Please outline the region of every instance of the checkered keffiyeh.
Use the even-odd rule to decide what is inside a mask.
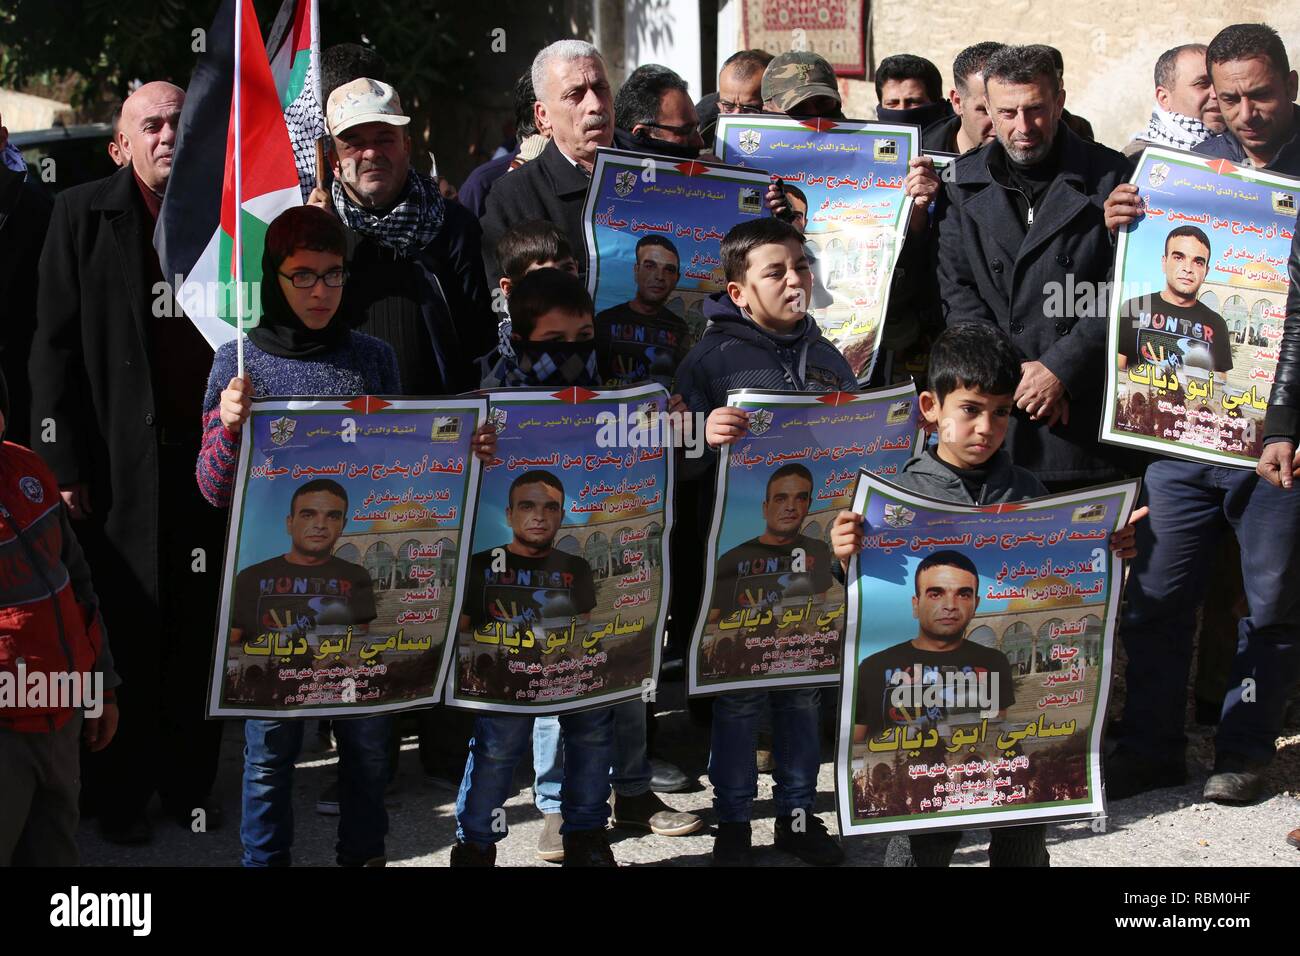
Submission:
[[[1140,138],[1154,144],[1185,150],[1189,150],[1211,136],[1211,132],[1199,119],[1167,111],[1158,106],[1153,109],[1148,127]]]
[[[528,386],[596,386],[599,381],[598,364],[593,342],[579,343],[522,343],[514,349],[515,355],[509,356],[498,353],[497,360],[483,377],[481,388],[504,388]]]
[[[308,74],[299,95],[284,109],[284,116],[294,154],[303,200],[305,203],[316,184],[316,142],[328,135],[323,110],[316,96],[316,73],[314,64],[309,62]]]
[[[397,205],[387,213],[377,214],[358,207],[346,193],[340,180],[336,178],[332,185],[332,197],[336,211],[348,226],[362,236],[393,249],[401,256],[412,256],[420,252],[438,234],[445,217],[445,201],[434,181],[409,169],[407,184]]]

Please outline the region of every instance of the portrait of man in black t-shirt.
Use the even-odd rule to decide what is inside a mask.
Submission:
[[[829,547],[823,542],[800,533],[812,501],[813,478],[810,471],[799,463],[789,463],[775,470],[768,480],[761,512],[766,525],[764,533],[725,552],[717,561],[709,625],[738,620],[737,625],[752,633],[755,628],[770,630],[781,623],[780,606],[822,600],[832,584]]]
[[[534,469],[519,475],[509,487],[506,516],[513,533],[510,543],[477,553],[471,558],[459,630],[491,639],[487,643],[505,643],[555,648],[571,643],[575,626],[586,623],[596,605],[594,576],[586,560],[553,547],[563,521],[566,499],[562,482],[550,472]]]
[[[959,551],[945,550],[928,555],[918,566],[914,578],[913,614],[919,624],[916,637],[873,654],[859,663],[854,722],[853,741],[858,744],[892,727],[924,722],[934,724],[979,714],[981,708],[971,692],[982,674],[991,704],[1000,719],[1015,699],[1010,664],[1005,655],[996,649],[966,641],[964,637],[979,605],[979,576],[975,564]],[[905,701],[907,706],[897,707],[893,691],[900,686],[914,683],[919,673],[922,684],[954,685],[946,689],[939,707]],[[948,681],[949,673],[959,680]]]
[[[347,522],[348,497],[344,488],[332,479],[316,479],[299,486],[293,494],[285,526],[291,542],[289,552],[243,569],[236,577],[233,598],[234,611],[230,639],[233,644],[271,634],[285,635],[296,640],[323,628],[353,629],[353,633],[363,633],[377,615],[370,574],[364,567],[334,556],[333,551]]]
[[[670,388],[678,366],[691,346],[689,331],[685,320],[664,306],[680,280],[680,257],[673,243],[661,235],[647,235],[636,244],[633,274],[637,290],[633,299],[598,313],[595,320],[597,347],[606,387],[618,387],[645,381],[658,382]]]
[[[1216,380],[1224,382],[1233,365],[1229,330],[1223,317],[1196,298],[1208,272],[1211,250],[1209,239],[1201,229],[1190,225],[1175,227],[1166,237],[1162,265],[1166,285],[1159,294],[1135,297],[1121,304],[1118,365],[1121,370],[1142,365],[1156,366],[1167,376],[1187,367],[1213,373]]]

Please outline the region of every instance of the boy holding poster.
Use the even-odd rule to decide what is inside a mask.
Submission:
[[[1004,444],[1022,365],[1013,345],[997,328],[980,323],[954,326],[937,339],[929,358],[929,389],[919,394],[920,411],[939,438],[938,443],[907,462],[895,485],[933,498],[971,505],[994,505],[1040,497],[1048,493],[1036,476],[1013,464]],[[958,551],[940,551],[923,560],[916,571],[913,613],[919,624],[916,638],[874,654],[860,663],[853,740],[859,743],[912,719],[906,710],[893,707],[889,693],[897,687],[898,675],[922,674],[924,684],[932,674],[942,683],[945,670],[972,670],[988,678],[993,700],[981,700],[978,710],[1004,712],[1015,700],[1010,666],[1002,652],[965,640],[979,601],[980,581],[974,563]],[[1044,824],[993,828],[989,852],[991,865],[1049,866]],[[919,866],[948,866],[963,834],[959,831],[917,833],[910,837],[912,860]],[[832,548],[844,567],[866,543],[863,515],[846,509],[837,515],[832,530]],[[1110,537],[1109,548],[1124,559],[1135,555],[1132,523]],[[960,708],[947,705],[943,717],[952,718]],[[1146,514],[1143,508],[1132,515],[1135,522]]]
[[[820,392],[857,391],[854,372],[806,312],[813,279],[800,234],[792,225],[776,219],[762,219],[740,224],[729,231],[720,248],[727,289],[708,298],[705,313],[713,322],[679,368],[680,389],[692,412],[709,412],[705,437],[714,451],[747,435],[748,413],[727,406],[728,389],[743,387]],[[835,865],[843,861],[843,851],[813,811],[820,758],[818,722],[819,693],[816,687],[771,691],[775,755],[776,847],[815,865]],[[714,788],[718,827],[713,852],[714,865],[748,865],[751,860],[751,813],[757,790],[756,733],[764,691],[720,694],[714,705],[709,773]]]

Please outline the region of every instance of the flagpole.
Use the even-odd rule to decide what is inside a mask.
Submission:
[[[241,116],[242,56],[242,10],[245,0],[235,0],[235,28],[233,105],[234,139],[234,214],[233,235],[236,308],[237,377],[244,379],[243,305],[242,230],[242,125]]]
[[[319,12],[319,0],[310,0],[310,15],[311,19],[309,60],[310,64],[310,72],[313,78],[314,92],[322,117],[325,113],[325,102],[323,96],[323,77],[321,65],[320,29]],[[325,153],[323,140],[318,139],[316,143],[315,156],[315,188],[324,189]]]

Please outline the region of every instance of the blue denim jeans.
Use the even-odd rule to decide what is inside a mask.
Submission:
[[[509,832],[503,807],[511,794],[515,768],[528,748],[535,718],[526,716],[485,714],[476,718],[474,732],[456,806],[458,840],[485,846],[499,842]],[[605,828],[608,820],[609,781],[608,772],[613,732],[612,708],[607,707],[559,716],[564,768],[560,794],[561,811],[563,818],[562,833]]]
[[[820,759],[819,713],[819,692],[816,687],[782,690],[726,693],[716,697],[713,709],[709,774],[715,793],[714,806],[718,822],[748,822],[752,815],[752,804],[757,794],[756,739],[765,696],[770,700],[774,751],[774,797],[777,816],[789,816],[798,808],[811,812],[814,806]]]
[[[544,814],[559,813],[561,808],[561,794],[563,779],[563,760],[560,743],[561,732],[559,718],[554,716],[535,718],[532,735],[534,775],[534,802],[537,809]]]
[[[610,773],[612,790],[620,796],[633,797],[650,792],[653,773],[647,753],[647,715],[645,702],[637,698],[613,706],[613,747]],[[558,812],[560,787],[563,777],[564,765],[559,746],[559,733],[557,717],[536,718],[533,734],[535,781],[534,786],[535,804],[542,813]]]
[[[1152,513],[1137,525],[1138,555],[1131,564],[1121,634],[1128,657],[1123,744],[1156,760],[1183,759],[1187,687],[1197,604],[1218,599],[1207,576],[1215,543],[1225,527],[1231,527],[1240,545],[1243,578],[1250,614],[1239,621],[1237,649],[1216,737],[1216,753],[1254,760],[1272,759],[1275,739],[1282,727],[1287,696],[1300,672],[1300,490],[1283,491],[1247,471],[1162,459],[1148,466],[1142,496]]]
[[[302,746],[305,720],[269,720],[245,720],[245,751],[240,835],[243,847],[242,865],[250,867],[290,865],[293,836],[292,781],[294,765]],[[337,859],[341,865],[358,865],[384,855],[388,818],[383,798],[390,770],[389,743],[393,725],[392,716],[334,719],[333,728],[338,747],[340,817],[338,826]]]

